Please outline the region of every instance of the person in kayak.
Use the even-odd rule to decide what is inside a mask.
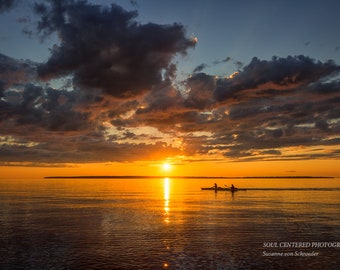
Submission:
[[[233,184],[231,186],[231,192],[234,192],[236,188],[235,188]]]
[[[217,192],[217,187],[218,189],[217,183],[214,183],[215,192]]]

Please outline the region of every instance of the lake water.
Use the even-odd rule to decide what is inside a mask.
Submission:
[[[0,180],[0,269],[6,269],[326,269],[340,269],[340,179],[184,179],[160,178],[158,179],[70,179]],[[200,191],[202,186],[212,186],[215,181],[221,186],[233,184],[241,188],[250,188],[246,191],[228,192]]]

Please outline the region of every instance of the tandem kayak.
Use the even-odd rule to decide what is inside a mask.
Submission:
[[[233,191],[231,192],[238,191],[245,191],[248,189],[240,188],[235,188],[233,189],[229,187],[216,187],[218,188],[212,187],[202,187],[201,190],[212,190],[216,191],[214,190],[219,191]]]

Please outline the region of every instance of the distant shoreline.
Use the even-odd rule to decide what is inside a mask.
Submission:
[[[279,179],[303,179],[326,178],[334,178],[336,177],[328,176],[246,176],[240,177],[208,176],[45,176],[44,179],[132,179],[144,179],[167,178],[172,178],[179,179],[177,178],[190,179],[266,179],[270,178]]]

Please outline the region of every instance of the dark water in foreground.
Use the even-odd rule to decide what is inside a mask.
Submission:
[[[0,269],[340,269],[340,179],[238,179],[232,181],[236,186],[254,188],[246,191],[240,191],[233,194],[226,192],[201,191],[199,187],[212,185],[215,180],[189,179],[74,179],[0,180]],[[231,180],[218,179],[219,185],[231,184]]]

